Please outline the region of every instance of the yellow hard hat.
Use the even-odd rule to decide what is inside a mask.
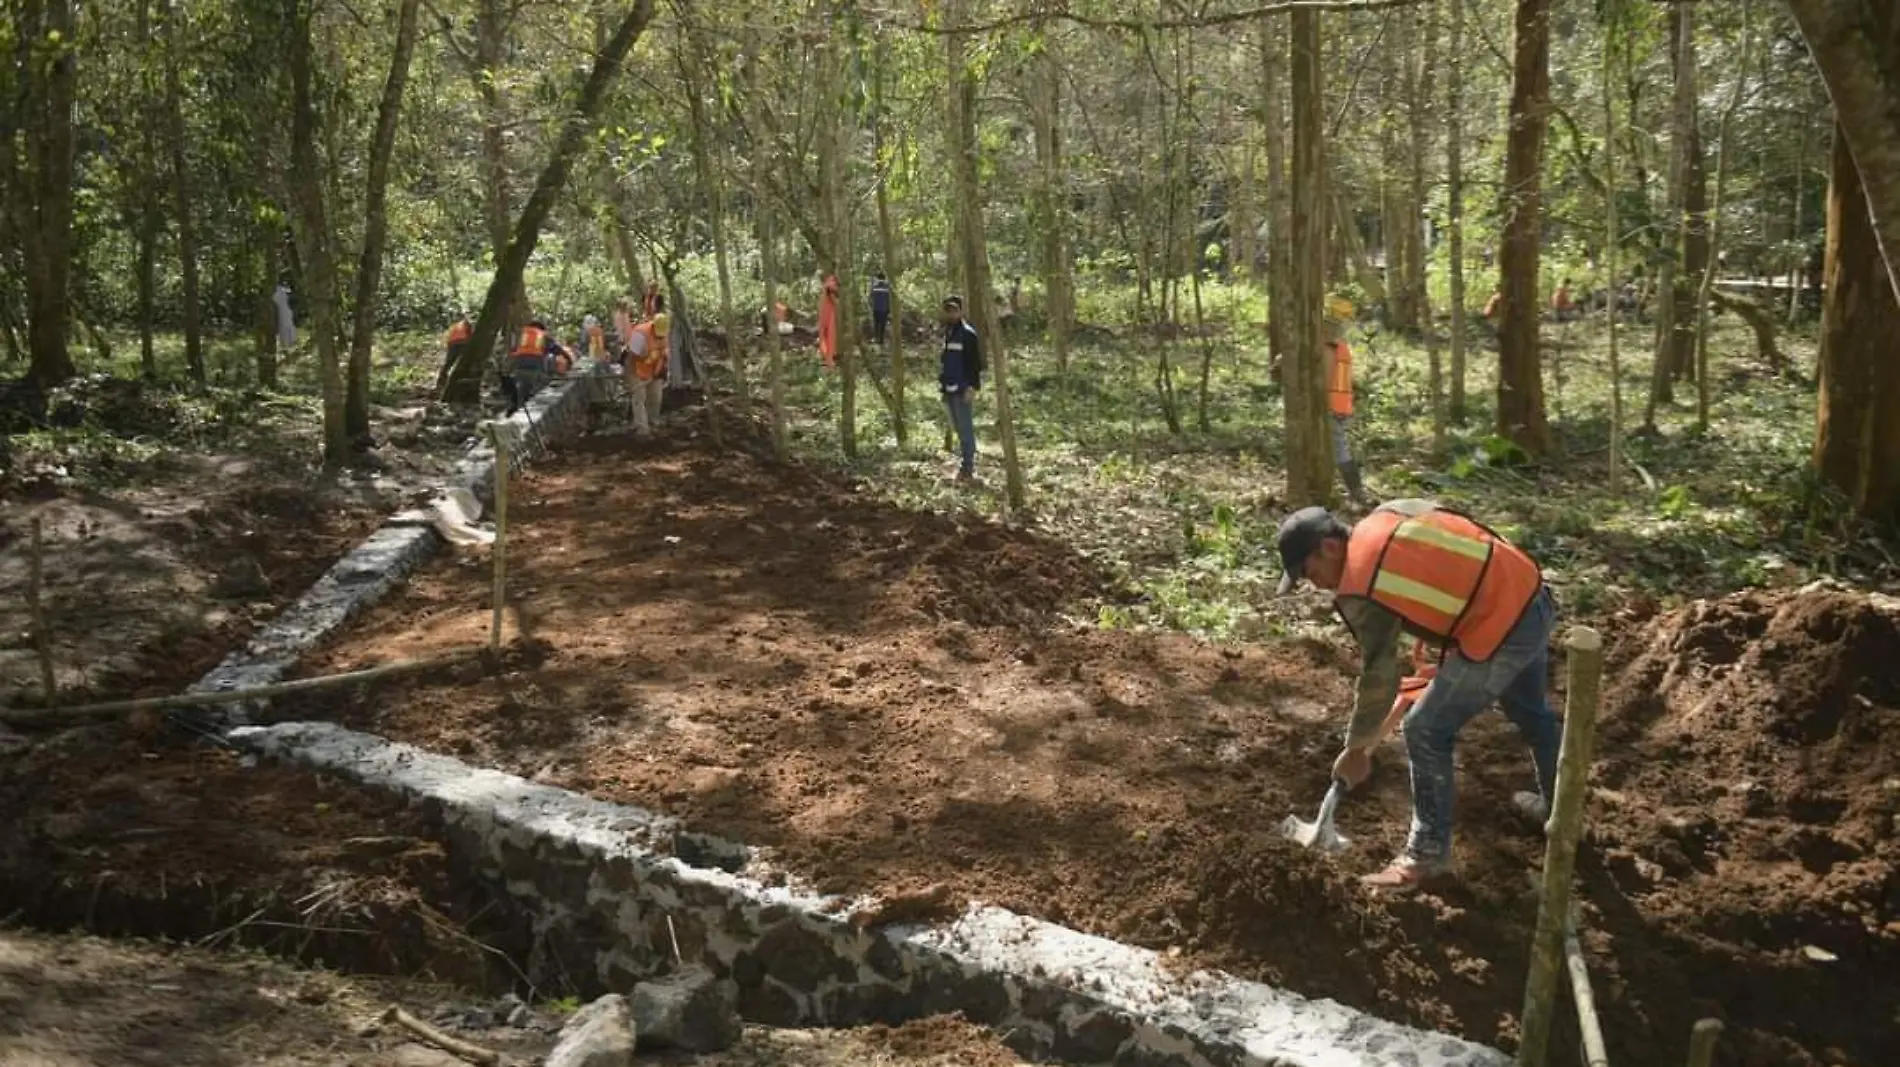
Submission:
[[[1350,319],[1354,312],[1354,306],[1350,300],[1335,294],[1329,294],[1326,299],[1325,310],[1328,318],[1339,322],[1343,322]]]

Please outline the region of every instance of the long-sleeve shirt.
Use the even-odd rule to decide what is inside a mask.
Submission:
[[[940,384],[944,393],[955,393],[965,389],[979,389],[983,366],[979,337],[967,321],[960,320],[947,326],[941,355]]]
[[[888,280],[879,278],[872,280],[869,291],[870,304],[874,315],[888,316],[890,312],[891,300],[891,286]]]
[[[1403,632],[1434,645],[1440,644],[1440,638],[1410,626],[1397,614],[1364,597],[1335,596],[1335,607],[1352,632],[1361,650],[1361,665],[1346,742],[1349,746],[1371,744],[1398,694],[1402,672],[1399,653],[1399,638]],[[1423,514],[1434,507],[1430,501],[1414,498],[1391,501],[1378,507],[1377,511],[1395,511],[1408,516]]]

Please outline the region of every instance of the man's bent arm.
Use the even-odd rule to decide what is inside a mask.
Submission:
[[[1401,674],[1398,651],[1401,623],[1396,615],[1368,601],[1354,597],[1341,597],[1337,603],[1361,647],[1362,664],[1356,687],[1353,711],[1346,741],[1347,747],[1370,747],[1377,739],[1378,731],[1397,697]]]

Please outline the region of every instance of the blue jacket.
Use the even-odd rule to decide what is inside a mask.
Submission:
[[[954,393],[962,388],[979,388],[983,364],[979,336],[966,320],[946,326],[939,381],[944,393]]]
[[[888,316],[890,312],[891,287],[888,279],[874,279],[871,283],[869,293],[871,306],[874,314],[881,316]]]

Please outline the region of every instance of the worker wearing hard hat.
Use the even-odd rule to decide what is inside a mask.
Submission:
[[[1353,315],[1353,304],[1342,297],[1330,296],[1327,301],[1321,334],[1326,363],[1325,375],[1336,465],[1353,503],[1362,507],[1366,501],[1360,470],[1352,454],[1349,435],[1354,406],[1351,350],[1344,338],[1345,327]]]

